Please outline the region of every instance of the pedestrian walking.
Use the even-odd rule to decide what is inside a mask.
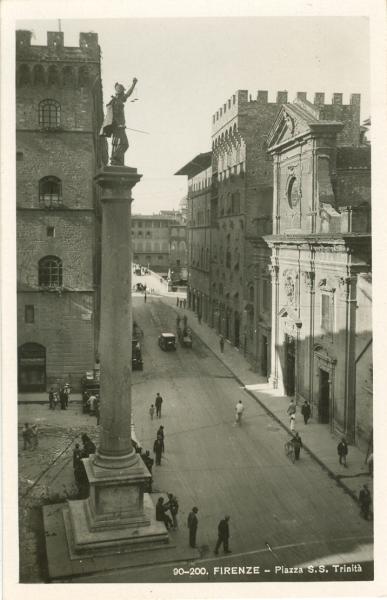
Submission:
[[[149,412],[151,420],[153,420],[155,411],[155,408],[153,404],[152,403],[149,409]]]
[[[229,522],[230,516],[226,515],[218,524],[218,537],[214,551],[215,554],[218,554],[219,548],[222,544],[225,553],[232,553],[228,546],[229,534]]]
[[[156,417],[161,418],[161,410],[163,399],[160,395],[158,391],[156,397],[155,401],[156,413]]]
[[[66,408],[66,394],[64,389],[63,387],[60,391],[59,395],[60,399],[61,410],[65,410]]]
[[[159,497],[159,498],[156,505],[156,520],[159,521],[164,522],[164,523],[168,530],[172,527],[172,521],[170,517],[166,513],[166,505],[164,505],[164,499],[163,497]]]
[[[37,424],[34,424],[31,428],[31,446],[33,450],[37,448],[38,446],[38,428]]]
[[[198,507],[194,506],[188,516],[187,523],[187,524],[189,531],[189,543],[190,547],[195,548],[196,548],[196,537],[198,525],[198,517],[197,519]]]
[[[31,448],[32,444],[32,436],[31,429],[29,425],[29,423],[25,423],[22,431],[23,443],[23,450],[26,450]]]
[[[371,497],[370,491],[369,490],[367,484],[364,484],[362,488],[359,493],[359,502],[361,511],[361,515],[362,515],[364,519],[368,520],[370,515]]]
[[[220,335],[219,338],[220,350],[223,355],[224,349],[224,339],[223,335]]]
[[[298,432],[296,432],[291,440],[291,442],[294,448],[295,460],[299,460],[300,456],[300,451],[303,446],[301,438]]]
[[[183,308],[183,300],[180,299],[179,302],[179,307],[182,308]]]
[[[241,400],[239,400],[235,408],[236,414],[236,424],[241,425],[243,412],[244,410],[244,406]]]
[[[295,414],[291,414],[293,415],[290,415],[290,429],[293,433],[295,430],[295,423],[296,419]]]
[[[187,328],[188,319],[186,315],[183,316],[184,329],[186,330]]]
[[[155,454],[156,460],[156,464],[157,466],[161,466],[161,460],[163,449],[163,442],[161,438],[159,437],[158,436],[154,443],[153,450]]]
[[[69,383],[65,383],[64,389],[65,401],[65,407],[67,410],[69,402],[71,391]]]
[[[92,392],[87,401],[87,405],[89,410],[89,414],[92,415],[96,414],[95,413],[95,407],[97,400],[97,398],[95,394],[93,393]]]
[[[54,391],[53,408],[55,410],[59,402],[59,398],[58,393],[57,391]]]
[[[177,515],[179,507],[178,501],[176,497],[171,493],[167,494],[168,498],[167,507],[169,510],[172,517],[173,527],[175,529],[177,529],[178,525],[177,519]]]
[[[202,316],[200,311],[198,314],[198,322],[200,326],[201,322]]]
[[[339,456],[339,464],[343,465],[343,466],[347,467],[348,446],[345,438],[343,437],[337,447],[337,451]]]
[[[54,409],[54,394],[55,392],[53,387],[51,387],[49,391],[49,407],[51,410]]]
[[[145,290],[144,295],[144,303],[148,302],[147,301],[147,294]]]
[[[187,302],[185,298],[183,301],[183,308],[186,309],[186,302]]]
[[[160,438],[162,442],[162,453],[166,452],[165,451],[164,438],[164,427],[161,425],[158,430],[156,436],[157,434],[157,438]]]
[[[179,307],[179,297],[177,297],[176,302],[176,306]]]
[[[289,416],[290,417],[291,415],[296,413],[296,406],[295,402],[293,398],[291,398],[287,409],[287,413]]]
[[[310,404],[308,400],[305,400],[301,408],[301,413],[303,416],[304,420],[304,424],[307,425],[309,418],[310,420],[311,413],[311,409]]]

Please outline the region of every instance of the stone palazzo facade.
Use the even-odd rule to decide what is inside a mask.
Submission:
[[[313,415],[319,422],[329,424],[332,430],[346,435],[350,442],[367,443],[372,433],[372,419],[371,242],[370,145],[364,141],[360,121],[360,97],[354,93],[348,105],[343,105],[341,94],[335,94],[331,105],[324,104],[324,96],[317,93],[314,105],[302,97],[282,107],[268,135],[268,149],[274,160],[273,235],[265,237],[271,251],[272,305],[271,382],[275,388],[300,402],[306,398],[311,402]]]
[[[100,50],[97,33],[80,33],[78,47],[65,47],[63,32],[47,32],[47,46],[31,45],[31,31],[16,31],[16,159],[18,358],[19,391],[44,391],[53,384],[69,382],[73,389],[79,389],[82,374],[93,367],[98,354],[100,277],[100,218],[99,193],[93,180],[97,168],[107,160],[106,147],[100,143],[99,132],[103,119]]]

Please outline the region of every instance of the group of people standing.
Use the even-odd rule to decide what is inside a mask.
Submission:
[[[176,299],[176,306],[180,308],[186,308],[186,299],[180,299],[178,296]]]
[[[223,519],[221,519],[218,525],[217,536],[217,541],[213,552],[217,555],[221,546],[223,546],[224,553],[230,553],[232,552],[229,546],[229,539],[230,535],[229,528],[230,515],[226,515]],[[187,519],[187,525],[189,532],[189,546],[192,548],[196,548],[196,538],[199,520],[197,515],[199,511],[198,507],[194,506],[190,512]]]
[[[179,509],[179,505],[177,497],[171,493],[167,493],[168,501],[164,503],[164,498],[159,496],[156,506],[156,520],[164,523],[167,529],[177,529],[178,527],[177,515]]]
[[[59,404],[62,410],[66,410],[68,408],[70,397],[71,391],[69,383],[65,383],[58,391],[53,387],[50,388],[49,393],[49,408],[54,411]]]

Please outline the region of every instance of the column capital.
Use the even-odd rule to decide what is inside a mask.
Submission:
[[[102,170],[101,170],[95,175],[94,180],[105,192],[113,191],[120,194],[121,200],[124,193],[131,190],[141,179],[142,175],[138,173],[136,168],[121,166],[104,166]],[[107,198],[106,197],[101,199],[103,200]]]

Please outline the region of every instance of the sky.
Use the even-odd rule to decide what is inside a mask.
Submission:
[[[360,93],[362,97],[362,118],[370,117],[369,76],[369,35],[367,17],[220,17],[184,18],[80,19],[76,20],[62,19],[60,24],[66,46],[78,46],[80,31],[98,32],[102,55],[102,72],[104,104],[114,92],[114,84],[117,80],[128,87],[135,76],[138,80],[137,90],[131,98],[137,98],[136,102],[126,102],[126,126],[148,133],[128,132],[130,147],[125,158],[127,165],[137,168],[144,176],[134,191],[134,212],[148,214],[177,208],[187,191],[187,178],[173,174],[198,154],[211,150],[211,121],[213,113],[239,89],[247,89],[254,99],[258,90],[269,90],[269,101],[274,101],[278,90],[288,90],[291,102],[299,91],[306,91],[313,102],[314,92],[325,92],[327,103],[335,91],[343,93],[343,103],[348,103],[350,93]],[[58,20],[17,21],[16,28],[33,30],[33,44],[46,45],[46,31],[58,31]]]

